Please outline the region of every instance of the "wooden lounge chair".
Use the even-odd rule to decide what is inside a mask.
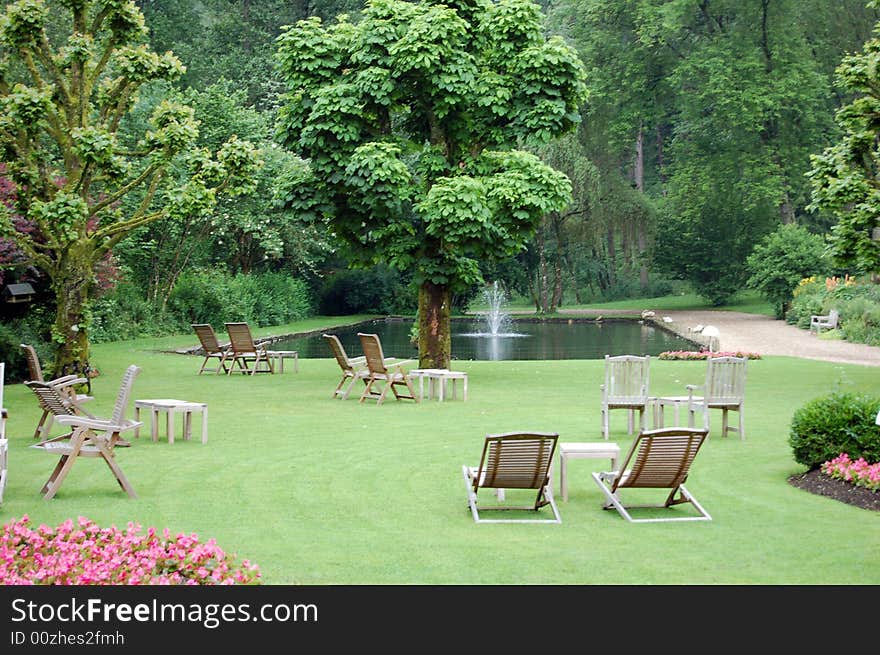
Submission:
[[[233,372],[237,365],[241,373],[248,374],[252,376],[257,373],[274,373],[274,364],[270,353],[266,347],[267,341],[255,341],[247,323],[241,322],[232,322],[225,324],[230,341],[230,353],[228,358],[231,362],[230,368],[227,374]]]
[[[48,407],[59,412],[55,417],[56,422],[71,429],[70,433],[49,439],[33,446],[59,456],[59,461],[41,491],[46,500],[54,497],[78,457],[101,457],[112,471],[119,485],[130,497],[135,498],[136,494],[115,459],[114,450],[116,446],[129,445],[121,436],[123,432],[140,427],[143,423],[124,418],[129,401],[133,382],[141,369],[131,364],[124,374],[111,417],[107,419],[88,417],[64,413],[66,409],[57,389],[45,383],[33,382],[27,383]]]
[[[377,334],[358,333],[365,355],[368,372],[366,380],[366,386],[358,402],[362,402],[368,397],[377,399],[377,405],[382,404],[389,390],[393,392],[396,399],[411,399],[418,403],[419,399],[415,393],[409,376],[404,366],[413,360],[398,360],[384,356],[380,340]],[[408,395],[399,392],[397,387],[405,387],[408,391]]]
[[[562,523],[552,492],[550,481],[550,470],[558,438],[558,433],[507,433],[486,436],[479,467],[462,466],[469,507],[476,523]],[[478,505],[477,493],[481,489],[496,489],[501,500],[505,489],[536,490],[534,504],[527,506],[495,505]],[[544,518],[525,518],[489,519],[481,517],[480,511],[525,510],[537,512],[544,506],[550,506],[553,516]]]
[[[222,370],[225,373],[229,373],[226,362],[229,355],[229,343],[220,343],[213,328],[210,324],[191,324],[199,339],[204,357],[204,360],[198,372],[199,375],[206,371],[218,373]],[[211,359],[217,360],[217,364],[215,368],[205,368]]]
[[[605,383],[600,386],[602,396],[601,405],[602,434],[605,439],[609,439],[609,414],[612,409],[628,409],[628,433],[632,434],[634,430],[634,411],[639,410],[640,431],[645,428],[645,416],[649,400],[649,356],[622,355],[613,357],[605,355]]]
[[[744,424],[744,396],[748,358],[726,357],[710,357],[707,361],[706,377],[703,385],[687,385],[688,397],[689,425],[693,425],[696,412],[703,413],[703,427],[709,431],[709,409],[722,409],[722,436],[726,437],[729,431],[737,431],[741,439],[745,439]],[[739,419],[738,428],[730,427],[728,420],[728,411],[737,411]]]
[[[710,516],[684,486],[694,459],[709,433],[704,429],[674,427],[640,432],[618,470],[606,472],[593,472],[592,476],[608,501],[603,505],[604,509],[615,509],[629,522],[652,522],[702,520],[712,520]],[[659,489],[670,490],[666,499],[662,504],[624,504],[620,497],[620,491],[625,489]],[[661,508],[668,509],[679,504],[691,504],[698,514],[667,517],[652,516],[634,519],[629,510],[637,508]]]
[[[369,375],[365,356],[349,358],[337,335],[329,334],[323,334],[322,336],[328,344],[342,372],[342,378],[333,393],[334,398],[347,399],[355,382],[359,378],[366,386]]]
[[[25,344],[19,344],[25,354],[29,369],[30,381],[48,384],[58,389],[63,401],[72,409],[71,413],[92,416],[89,412],[82,407],[83,403],[93,400],[93,396],[76,392],[76,386],[88,383],[88,379],[74,375],[67,375],[49,380],[45,380],[37,353],[31,345]],[[44,410],[34,432],[34,438],[44,439],[51,429],[53,420],[52,415]]]

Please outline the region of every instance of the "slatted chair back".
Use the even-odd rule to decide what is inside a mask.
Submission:
[[[130,399],[134,380],[140,372],[141,368],[135,365],[130,365],[124,373],[110,420],[111,423],[118,426],[123,424]]]
[[[646,404],[648,400],[650,356],[623,355],[614,357],[605,355],[605,384],[603,390],[606,402],[611,405],[637,406]]]
[[[37,398],[40,406],[47,413],[52,416],[75,415],[74,410],[62,395],[60,391],[49,383],[37,381],[28,381],[24,384],[33,391]]]
[[[474,480],[474,491],[479,488],[541,489],[549,482],[549,472],[559,435],[555,433],[506,433],[486,436],[480,465]]]
[[[387,376],[389,372],[385,363],[386,361],[380,339],[377,334],[372,334],[358,333],[366,361],[367,366],[371,374],[375,376]]]
[[[706,429],[680,428],[675,427],[642,432],[635,439],[620,469],[624,474],[616,477],[611,488],[612,494],[619,488],[659,488],[675,490],[686,481],[692,464],[708,433]]]
[[[239,322],[240,323],[226,323],[226,327],[233,352],[237,354],[251,353],[252,354],[257,352],[257,346],[253,338],[252,333],[248,324]]]
[[[729,356],[708,358],[705,384],[703,388],[703,395],[708,405],[733,405],[740,404],[743,400],[745,391],[746,373],[748,359]]]
[[[323,334],[322,336],[328,344],[338,364],[343,371],[353,371],[354,369],[353,361],[348,356],[342,344],[337,335],[329,334]],[[364,357],[360,359],[363,361]]]
[[[27,344],[19,344],[25,354],[28,366],[30,380],[39,382],[43,382],[45,381],[37,353],[31,345]]]
[[[216,334],[213,328],[210,324],[191,324],[198,337],[202,348],[206,355],[212,353],[220,353],[224,350],[217,338]]]

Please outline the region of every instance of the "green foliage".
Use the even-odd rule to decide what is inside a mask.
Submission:
[[[861,394],[836,392],[825,396],[814,399],[795,411],[792,418],[789,440],[796,461],[813,470],[844,452],[854,459],[862,457],[869,462],[880,461],[880,428],[874,423],[880,408],[880,398]]]
[[[832,308],[839,312],[839,331],[846,340],[880,347],[880,285],[867,282],[857,283],[855,279],[848,277],[842,278],[835,277],[824,280],[806,279],[796,289],[795,296],[787,316],[787,322],[804,329],[809,329],[811,315],[827,315]]]
[[[416,311],[417,300],[411,286],[406,283],[399,272],[383,266],[376,266],[369,269],[340,270],[326,277],[319,295],[318,306],[320,315],[339,316],[361,314],[402,314],[411,315]]]
[[[0,78],[0,152],[16,194],[15,213],[3,211],[1,233],[11,236],[27,264],[39,268],[51,281],[57,312],[52,329],[59,367],[80,368],[89,355],[88,327],[97,270],[109,252],[137,229],[171,215],[198,218],[210,212],[220,193],[235,195],[254,189],[252,177],[261,164],[255,147],[232,136],[219,147],[217,157],[194,147],[199,135],[193,108],[168,98],[157,103],[139,135],[124,124],[143,86],[179,78],[184,67],[172,53],[156,54],[144,43],[148,32],[141,12],[132,0],[82,0],[63,2],[59,17],[48,0],[18,0],[7,4],[0,20],[0,39],[3,74]],[[36,229],[14,230],[17,217],[33,223]]]
[[[805,228],[796,224],[787,224],[780,227],[757,244],[746,262],[750,275],[748,283],[751,287],[759,291],[775,307],[777,318],[784,318],[785,312],[793,297],[793,292],[801,280],[813,275],[826,275],[830,270],[825,258],[825,243],[821,236],[812,234]]]
[[[258,326],[277,325],[305,318],[312,314],[312,303],[305,282],[280,273],[240,274],[230,277],[221,271],[213,269],[197,269],[187,271],[181,276],[169,299],[169,310],[181,324],[208,323],[219,326],[231,321],[243,321]]]
[[[812,184],[812,208],[831,213],[837,220],[829,239],[833,255],[839,263],[861,272],[870,273],[880,271],[880,220],[877,213],[880,208],[880,148],[878,141],[880,130],[876,118],[880,104],[880,73],[877,63],[880,52],[880,39],[876,35],[864,45],[862,52],[845,57],[837,70],[837,83],[846,92],[857,96],[849,103],[838,110],[836,118],[844,136],[837,142],[811,158],[812,168],[808,173]]]
[[[426,281],[460,290],[479,279],[479,262],[518,252],[544,212],[564,207],[571,190],[566,181],[533,156],[506,150],[522,138],[544,140],[572,128],[579,119],[577,109],[583,98],[583,72],[575,52],[559,40],[542,36],[539,7],[526,0],[513,0],[475,5],[462,14],[447,5],[378,0],[368,3],[357,23],[344,16],[327,25],[316,18],[298,22],[278,38],[278,64],[290,90],[280,116],[280,130],[287,143],[310,162],[311,172],[301,172],[300,180],[309,184],[287,198],[293,210],[327,213],[336,233],[362,264],[385,263],[401,270],[414,270],[417,283]]]

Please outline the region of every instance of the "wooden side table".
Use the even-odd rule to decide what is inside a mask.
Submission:
[[[159,412],[166,412],[166,431],[169,443],[174,444],[174,413],[183,413],[183,440],[191,439],[192,431],[192,415],[199,412],[202,418],[201,433],[201,440],[203,444],[207,444],[208,434],[208,411],[207,404],[173,399],[143,399],[134,401],[135,420],[140,421],[140,409],[148,409],[150,413],[151,438],[155,442],[158,437]],[[139,428],[135,428],[135,437],[139,438]]]
[[[620,452],[620,448],[616,443],[604,442],[560,442],[558,446],[560,465],[560,485],[563,502],[568,500],[568,493],[567,464],[569,459],[594,458],[610,458],[612,471],[617,469]]]
[[[420,398],[424,400],[424,381],[427,377],[429,386],[428,393],[428,398],[432,398],[436,396],[440,402],[444,402],[447,381],[451,381],[452,385],[452,400],[456,399],[456,384],[458,380],[462,380],[463,384],[462,395],[463,402],[467,400],[467,375],[465,372],[453,371],[446,369],[413,369],[408,372],[408,376],[419,378],[419,390]]]
[[[298,351],[285,351],[271,350],[267,352],[268,356],[275,359],[275,366],[277,369],[278,373],[283,373],[284,369],[284,359],[293,359],[294,363],[294,372],[298,373]]]
[[[688,414],[688,427],[694,427],[694,419],[688,410],[689,396],[672,396],[668,397],[653,397],[649,399],[649,405],[653,405],[653,416],[654,428],[661,428],[665,427],[665,407],[669,406],[673,407],[675,420],[674,426],[681,426],[680,419],[680,411],[683,406]]]

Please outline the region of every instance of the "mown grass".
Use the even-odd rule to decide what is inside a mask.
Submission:
[[[455,362],[469,377],[469,400],[415,403],[391,400],[382,405],[330,398],[340,373],[333,359],[301,360],[299,373],[257,377],[196,375],[201,359],[161,351],[195,345],[194,335],[95,345],[92,359],[103,374],[93,382],[93,411],[108,414],[125,367],[134,362],[144,369],[135,382],[134,398],[178,398],[209,403],[209,443],[182,440],[152,442],[147,431],[127,449],[116,449],[118,460],[139,495],[129,500],[100,460],[79,460],[54,500],[44,501],[38,492],[55,463],[54,458],[30,446],[39,411],[34,397],[23,385],[7,384],[4,404],[9,410],[9,483],[0,515],[2,523],[27,513],[37,525],[85,515],[102,525],[136,523],[215,538],[223,548],[259,564],[266,584],[704,584],[880,584],[880,522],[873,513],[795,489],[785,479],[804,468],[794,462],[787,438],[792,413],[807,401],[837,388],[876,394],[880,384],[880,368],[775,357],[750,362],[746,401],[746,438],[712,436],[697,459],[687,486],[715,519],[710,522],[634,525],[599,507],[601,497],[588,472],[608,464],[599,460],[571,461],[569,502],[559,501],[562,525],[475,525],[467,508],[461,466],[477,464],[485,434],[518,430],[556,431],[564,442],[600,440],[599,386],[603,379],[602,361]],[[651,394],[676,395],[703,378],[705,363],[651,360]],[[626,449],[631,442],[624,411],[614,411],[611,438]],[[259,333],[284,333],[316,329],[296,324]],[[328,327],[328,318],[307,324]]]

